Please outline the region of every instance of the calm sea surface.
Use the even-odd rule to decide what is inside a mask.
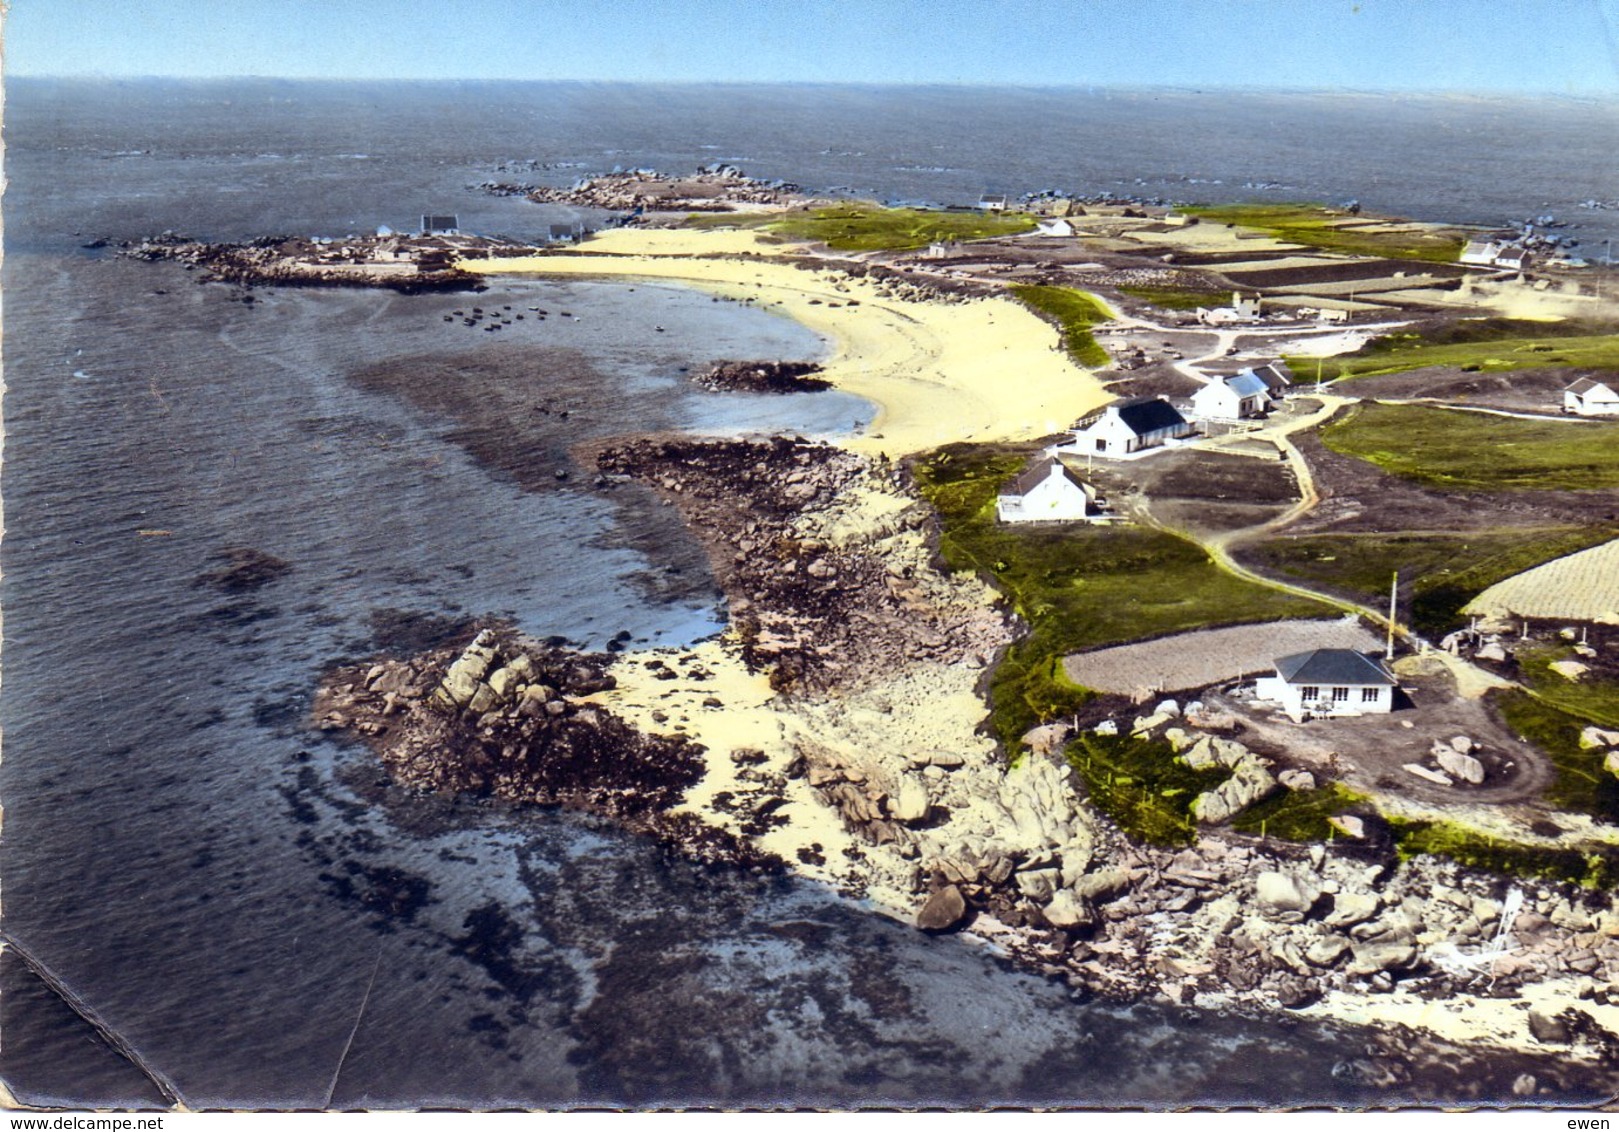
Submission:
[[[715,633],[723,617],[688,539],[637,498],[562,482],[534,491],[472,461],[453,427],[354,377],[376,367],[479,365],[492,343],[443,317],[462,297],[260,289],[251,305],[226,286],[199,287],[177,264],[140,264],[80,245],[175,230],[208,239],[410,228],[422,212],[457,212],[465,229],[527,237],[574,213],[468,191],[485,179],[568,180],[617,165],[682,170],[718,160],[820,189],[947,203],[1045,188],[1188,199],[1346,199],[1424,219],[1494,223],[1555,211],[1589,247],[1616,233],[1618,214],[1574,207],[1615,193],[1615,106],[1582,102],[831,88],[731,89],[528,84],[12,83],[6,92],[5,329],[3,805],[4,929],[193,1106],[687,1104],[1350,1102],[1366,1096],[1338,1066],[1356,1036],[1189,1014],[1086,1006],[959,940],[926,938],[804,883],[707,873],[667,859],[656,846],[582,817],[413,798],[387,787],[369,757],[305,727],[310,693],[324,666],[390,646],[405,648],[466,617],[498,613],[530,632],[599,647],[622,629],[642,643],[679,644]],[[528,356],[572,414],[538,442],[559,463],[571,441],[653,428],[760,429],[830,435],[863,425],[870,407],[839,393],[768,399],[693,393],[680,372],[719,358],[820,356],[827,345],[799,325],[672,287],[540,282],[492,288],[479,303],[571,310],[579,319],[527,320],[500,339],[502,365]],[[0,965],[1,1075],[25,1102],[82,1104],[158,1103],[155,1087],[9,954]],[[209,579],[231,547],[253,547],[292,565],[263,589],[231,593]],[[551,165],[537,174],[498,171],[515,159]]]

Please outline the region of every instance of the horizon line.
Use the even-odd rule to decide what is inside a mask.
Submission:
[[[785,87],[843,87],[893,89],[1015,90],[1275,94],[1351,95],[1449,95],[1463,97],[1514,97],[1619,100],[1619,81],[1612,88],[1548,89],[1392,86],[1382,87],[1323,86],[1317,87],[1222,84],[1039,82],[975,80],[784,79],[745,79],[554,77],[543,78],[500,76],[431,77],[325,76],[262,74],[207,75],[9,71],[6,81],[155,82],[204,83],[259,81],[344,84],[383,83],[434,85],[467,84],[537,84],[649,86],[700,86],[738,88]]]

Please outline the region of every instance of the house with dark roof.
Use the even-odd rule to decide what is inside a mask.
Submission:
[[[1529,249],[1519,246],[1510,246],[1501,250],[1495,257],[1493,262],[1495,266],[1508,270],[1521,271],[1526,269],[1530,265],[1531,255]]]
[[[977,204],[978,209],[983,211],[998,212],[1005,211],[1008,206],[1006,195],[984,193]]]
[[[1619,383],[1600,382],[1592,378],[1580,378],[1565,389],[1563,412],[1586,416],[1602,416],[1619,415]]]
[[[422,217],[421,236],[447,235],[459,235],[458,216],[451,214],[424,214]]]
[[[1311,717],[1332,717],[1391,713],[1397,682],[1381,662],[1359,651],[1342,648],[1322,648],[1278,658],[1275,662],[1275,676],[1260,679],[1256,684],[1256,697],[1280,703],[1289,716],[1299,722]]]
[[[1100,501],[1093,485],[1083,481],[1054,457],[1048,456],[1031,464],[996,500],[997,517],[1000,522],[1085,521],[1101,518]]]
[[[1200,418],[1215,420],[1234,420],[1261,415],[1271,406],[1271,395],[1265,381],[1250,369],[1229,377],[1215,377],[1191,396],[1193,413]]]
[[[1112,403],[1100,412],[1085,418],[1076,424],[1073,443],[1062,448],[1066,451],[1115,457],[1146,451],[1192,435],[1193,429],[1180,412],[1166,399],[1160,398],[1136,398]]]

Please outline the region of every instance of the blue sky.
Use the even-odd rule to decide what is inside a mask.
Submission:
[[[341,78],[863,82],[1502,91],[1619,95],[1619,0],[701,0],[11,0],[4,30],[6,73]]]

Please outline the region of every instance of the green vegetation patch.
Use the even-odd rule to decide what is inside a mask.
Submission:
[[[1606,728],[1619,728],[1619,684],[1588,675],[1574,682],[1549,669],[1551,663],[1568,660],[1581,661],[1570,645],[1548,644],[1543,646],[1518,649],[1514,655],[1520,666],[1520,679],[1545,703]]]
[[[1090,368],[1103,368],[1112,364],[1112,360],[1091,334],[1092,327],[1113,319],[1113,314],[1099,299],[1085,292],[1067,287],[1035,285],[1015,285],[1010,290],[1016,299],[1057,323],[1060,329],[1062,346],[1077,364]]]
[[[1182,210],[1210,221],[1263,232],[1282,241],[1325,250],[1358,255],[1455,263],[1465,245],[1465,237],[1458,231],[1414,227],[1383,231],[1338,226],[1357,219],[1348,213],[1318,204],[1247,203],[1189,208]]]
[[[1196,841],[1197,824],[1190,814],[1190,805],[1197,796],[1220,785],[1231,773],[1222,767],[1196,771],[1184,765],[1167,742],[1126,736],[1108,736],[1086,731],[1067,747],[1066,757],[1084,779],[1092,804],[1112,819],[1122,831],[1135,840],[1156,845],[1185,845]]]
[[[1320,373],[1323,380],[1399,373],[1430,366],[1450,366],[1473,372],[1500,372],[1557,367],[1619,369],[1619,329],[1612,325],[1568,320],[1556,322],[1484,318],[1458,320],[1437,329],[1391,335],[1373,340],[1357,352],[1322,358],[1292,354],[1285,359],[1299,375]]]
[[[1009,752],[1031,726],[1073,711],[1094,694],[1065,680],[1059,658],[1083,649],[1217,625],[1322,615],[1322,605],[1245,582],[1221,571],[1197,545],[1168,533],[1139,527],[1074,524],[1007,525],[995,521],[995,496],[1025,466],[1033,450],[1006,446],[953,444],[919,460],[913,468],[923,494],[942,516],[941,553],[951,568],[981,572],[994,580],[1032,631],[1005,658],[991,680],[996,731]]]
[[[1333,451],[1367,461],[1395,475],[1438,489],[1482,491],[1581,490],[1619,487],[1619,423],[1524,419],[1445,408],[1363,402],[1321,428],[1321,441]]]
[[[1603,768],[1604,751],[1581,749],[1579,738],[1584,727],[1597,720],[1563,710],[1521,690],[1491,693],[1491,703],[1514,732],[1550,756],[1556,771],[1556,779],[1545,795],[1546,801],[1565,810],[1586,814],[1610,824],[1619,824],[1619,779]],[[1549,679],[1562,679],[1548,673]]]
[[[1243,811],[1232,820],[1232,827],[1242,832],[1302,842],[1321,842],[1333,840],[1341,834],[1327,821],[1330,817],[1347,813],[1367,814],[1372,812],[1367,798],[1336,783],[1329,783],[1311,790],[1299,791],[1285,788]]]
[[[1177,310],[1194,310],[1200,307],[1217,307],[1225,304],[1229,295],[1228,291],[1210,291],[1176,288],[1118,287],[1120,293],[1142,300],[1162,309]]]
[[[1037,222],[1026,214],[951,212],[901,208],[891,209],[868,203],[853,203],[794,212],[704,214],[687,219],[687,226],[701,228],[761,228],[788,238],[825,243],[831,249],[849,251],[906,250],[925,247],[937,241],[972,240],[1019,234],[1033,230]]]
[[[1420,634],[1437,637],[1461,624],[1461,610],[1472,598],[1495,583],[1540,564],[1619,537],[1619,527],[1608,525],[1525,530],[1511,529],[1440,535],[1370,533],[1275,538],[1243,550],[1241,558],[1260,572],[1279,575],[1382,608],[1394,571],[1400,571],[1401,618]]]
[[[1402,860],[1422,853],[1447,858],[1463,866],[1499,874],[1566,882],[1597,889],[1610,889],[1619,884],[1619,848],[1602,846],[1565,849],[1529,844],[1494,837],[1486,833],[1452,822],[1417,821],[1397,818],[1389,820]]]

